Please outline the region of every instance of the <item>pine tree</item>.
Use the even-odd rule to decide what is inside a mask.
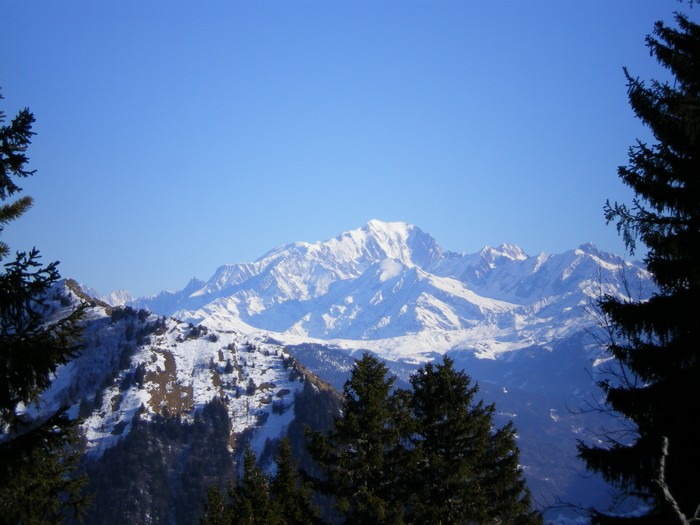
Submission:
[[[270,489],[268,479],[257,464],[256,457],[249,444],[247,445],[243,456],[243,470],[241,478],[231,494],[232,502],[232,515],[237,525],[274,525],[281,524],[278,511],[270,496]]]
[[[39,402],[41,393],[47,388],[57,367],[75,357],[79,350],[80,329],[78,323],[83,308],[78,308],[59,320],[46,323],[46,293],[60,280],[56,263],[41,266],[39,252],[34,249],[26,253],[18,253],[13,261],[6,263],[0,277],[0,522],[30,524],[59,523],[67,513],[79,514],[86,500],[79,492],[84,480],[73,475],[78,457],[73,445],[77,442],[77,422],[70,420],[65,408],[33,420],[22,408]],[[22,190],[13,179],[27,177],[35,172],[25,169],[27,148],[31,141],[34,116],[25,108],[7,125],[0,126],[0,200],[4,201]],[[0,207],[0,233],[6,224],[20,216],[32,203],[31,197],[23,197]],[[0,261],[8,255],[9,247],[0,241]],[[5,123],[5,114],[0,111],[0,124]]]
[[[287,525],[308,525],[320,522],[318,510],[312,503],[312,492],[308,485],[300,482],[297,472],[297,463],[292,458],[292,451],[288,439],[284,438],[280,442],[279,450],[276,460],[276,473],[270,484],[270,492],[276,504],[282,520]]]
[[[659,63],[673,74],[673,82],[652,81],[649,85],[627,73],[629,101],[637,117],[652,131],[656,142],[651,145],[641,142],[629,149],[629,164],[618,169],[619,177],[636,193],[633,206],[606,204],[607,221],[615,221],[631,254],[639,241],[649,249],[644,260],[660,290],[648,301],[622,301],[612,297],[604,297],[599,304],[613,330],[608,349],[619,365],[618,373],[599,382],[609,407],[635,430],[624,440],[609,432],[603,446],[579,444],[579,455],[590,470],[598,472],[623,495],[641,498],[649,505],[643,516],[620,518],[593,511],[593,521],[597,523],[687,523],[700,504],[700,449],[695,428],[700,420],[700,320],[697,314],[700,291],[700,27],[681,14],[676,16],[677,29],[657,22],[646,43]]]
[[[335,419],[335,428],[327,435],[320,433],[311,433],[309,451],[325,472],[326,478],[319,486],[321,490],[334,496],[337,508],[348,523],[365,524],[402,523],[401,506],[395,501],[397,481],[392,474],[396,472],[393,461],[401,448],[399,431],[400,411],[391,392],[395,377],[387,377],[388,369],[382,362],[366,352],[362,358],[356,361],[349,380],[344,384],[344,403],[341,417]]]
[[[229,482],[229,501],[216,486],[210,487],[203,515],[199,525],[311,525],[321,523],[318,511],[312,502],[312,493],[307,483],[300,482],[292,456],[291,448],[287,438],[280,440],[280,448],[276,460],[276,474],[270,482],[257,464],[256,456],[248,444],[243,455],[243,471],[235,487]]]
[[[19,178],[25,178],[34,174],[34,171],[24,169],[28,159],[25,153],[31,143],[32,131],[32,126],[35,121],[33,114],[26,108],[19,112],[9,125],[1,125],[0,130],[0,200],[4,201],[16,193],[21,192],[21,188],[17,184],[12,177]],[[6,224],[22,215],[33,204],[32,197],[24,196],[11,203],[0,205],[0,234]],[[9,248],[6,243],[0,241],[0,260],[4,259],[9,253]],[[0,110],[0,125],[6,121],[6,114]],[[0,93],[0,100],[4,99]]]
[[[231,505],[226,501],[226,497],[218,487],[212,486],[209,490],[203,514],[199,522],[200,525],[231,525],[233,522],[233,518]],[[230,493],[234,492],[234,488],[229,488]]]
[[[411,377],[412,388],[411,407],[415,423],[412,441],[416,457],[416,467],[409,479],[415,505],[410,522],[444,524],[490,523],[529,524],[541,523],[541,516],[531,510],[529,494],[518,461],[518,450],[515,441],[515,432],[511,423],[492,433],[494,406],[475,400],[479,385],[471,386],[471,379],[463,372],[455,370],[452,359],[445,357],[440,365],[426,364]]]

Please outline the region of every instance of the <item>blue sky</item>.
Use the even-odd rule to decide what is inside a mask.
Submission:
[[[529,253],[565,251],[587,241],[621,255],[625,250],[612,225],[606,227],[602,211],[605,199],[628,201],[632,194],[617,180],[616,167],[626,162],[628,146],[648,134],[628,108],[623,65],[643,79],[663,77],[643,41],[657,19],[671,23],[674,10],[697,19],[698,11],[674,0],[392,1],[54,1],[10,0],[0,4],[0,86],[8,116],[27,105],[36,114],[36,136],[28,154],[37,175],[21,184],[36,206],[4,231],[4,239],[14,250],[39,247],[46,261],[60,259],[62,273],[105,292],[122,287],[139,296],[183,287],[191,276],[207,279],[220,264],[252,261],[283,242],[323,240],[376,219],[414,223],[435,237],[445,249],[466,252],[511,241]]]

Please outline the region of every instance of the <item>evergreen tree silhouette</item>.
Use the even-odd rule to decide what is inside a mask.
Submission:
[[[56,262],[43,266],[36,248],[26,252],[18,252],[13,260],[5,264],[0,277],[0,523],[45,524],[59,523],[68,515],[80,515],[88,499],[80,493],[85,479],[75,476],[78,454],[75,447],[77,441],[77,421],[69,419],[66,408],[34,418],[21,408],[39,404],[42,392],[49,387],[55,370],[76,356],[80,349],[80,331],[79,321],[85,307],[78,305],[52,321],[47,319],[47,294],[60,279]],[[22,109],[7,126],[5,112],[0,112],[0,175],[0,234],[8,223],[16,219],[32,205],[32,198],[25,196],[8,203],[4,202],[21,190],[16,179],[34,175],[25,166],[28,160],[26,151],[31,141],[34,116],[28,109]],[[9,245],[0,241],[0,261],[4,261],[9,253]]]
[[[603,445],[579,444],[579,455],[590,470],[598,472],[623,495],[641,498],[648,506],[643,515],[623,518],[592,510],[594,523],[687,523],[700,506],[700,486],[697,481],[700,470],[700,449],[695,428],[700,418],[700,323],[697,312],[700,293],[700,27],[678,13],[676,29],[658,21],[646,43],[659,63],[673,74],[672,82],[653,81],[648,85],[627,73],[629,101],[636,115],[652,132],[656,142],[650,145],[640,141],[629,150],[629,164],[618,169],[619,177],[636,192],[632,206],[606,203],[606,218],[616,224],[631,254],[639,240],[649,249],[644,259],[660,291],[647,301],[622,300],[605,296],[599,304],[611,326],[611,338],[608,349],[619,365],[617,373],[599,381],[609,407],[633,428],[625,438],[609,432]]]

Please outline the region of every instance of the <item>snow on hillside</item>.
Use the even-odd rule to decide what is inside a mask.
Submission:
[[[82,425],[88,451],[99,454],[129,432],[135,418],[148,421],[158,414],[178,415],[185,421],[192,421],[194,414],[215,397],[225,400],[231,424],[231,436],[252,432],[253,444],[265,445],[257,434],[261,433],[267,438],[282,435],[294,416],[293,406],[295,397],[303,387],[304,373],[283,347],[258,341],[232,330],[219,331],[128,308],[110,309],[97,305],[86,310],[84,334],[85,347],[80,356],[58,369],[52,385],[44,394],[40,410],[47,412],[68,404],[73,415],[81,414],[85,418]],[[68,304],[76,304],[78,297],[66,288],[63,294],[71,298]],[[62,306],[53,315],[58,316],[70,306]]]
[[[191,420],[195,410],[200,409],[214,397],[226,397],[233,434],[238,434],[260,425],[261,419],[269,420],[269,428],[276,428],[278,437],[291,420],[294,394],[299,392],[302,385],[298,380],[290,381],[285,359],[289,358],[281,348],[245,342],[235,333],[200,332],[183,323],[169,320],[153,334],[149,346],[140,347],[131,358],[131,368],[122,371],[112,384],[103,391],[101,403],[83,425],[90,448],[100,449],[112,445],[122,432],[128,432],[133,417],[138,414],[145,420],[166,409],[171,413],[176,410],[187,420]],[[136,374],[143,374],[143,380],[137,379]]]

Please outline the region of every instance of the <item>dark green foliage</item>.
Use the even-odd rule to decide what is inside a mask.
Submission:
[[[49,292],[60,280],[56,262],[42,266],[38,251],[33,249],[26,253],[17,253],[14,260],[5,264],[0,277],[0,523],[44,524],[60,522],[65,515],[80,514],[87,500],[79,494],[84,479],[74,476],[77,453],[73,447],[77,442],[77,423],[68,418],[65,408],[33,419],[20,408],[39,403],[40,394],[49,387],[55,369],[76,356],[80,349],[80,333],[79,320],[85,307],[78,307],[53,320],[47,319]],[[11,177],[26,177],[35,173],[25,169],[26,153],[32,134],[33,115],[25,108],[9,124],[0,126],[0,200],[4,201],[21,190]],[[6,224],[20,216],[32,203],[28,196],[0,206],[0,233]],[[0,241],[0,261],[8,255],[9,247]],[[69,307],[72,303],[68,297],[60,297],[60,304]],[[5,123],[5,114],[0,111],[0,124]]]
[[[410,378],[413,389],[410,406],[414,420],[413,451],[416,466],[411,475],[412,495],[415,505],[415,514],[410,520],[421,524],[432,520],[438,523],[541,523],[541,518],[531,510],[530,498],[518,462],[518,451],[515,439],[515,431],[511,423],[492,432],[495,407],[476,400],[478,386],[471,386],[469,376],[453,368],[453,361],[446,357],[440,365],[427,364]]]
[[[217,486],[211,486],[208,492],[207,499],[204,508],[204,512],[199,522],[200,525],[230,525],[233,521],[232,509],[224,494]],[[229,488],[229,493],[233,493],[233,488]]]
[[[350,379],[345,384],[342,417],[336,418],[334,430],[327,434],[316,432],[310,434],[309,450],[324,470],[325,479],[318,483],[320,489],[334,497],[338,511],[348,523],[362,524],[401,523],[402,510],[393,497],[398,480],[391,477],[392,463],[400,450],[400,427],[401,411],[390,394],[395,378],[387,378],[388,368],[380,361],[368,353],[355,363]]]
[[[386,365],[366,353],[356,364],[344,389],[345,399],[341,417],[335,419],[335,428],[327,435],[318,432],[310,433],[309,449],[323,469],[324,476],[316,481],[318,488],[334,497],[340,516],[348,523],[437,523],[452,524],[488,523],[541,524],[541,515],[531,510],[529,496],[518,462],[518,453],[512,424],[493,431],[494,406],[475,401],[474,397],[478,390],[464,373],[454,370],[452,361],[446,358],[440,365],[427,364],[412,377],[413,391],[392,390],[395,377],[388,378]]]
[[[18,253],[15,261],[6,264],[4,271],[0,276],[0,340],[2,344],[2,357],[0,363],[0,416],[3,422],[11,425],[17,423],[17,408],[20,403],[28,405],[36,401],[40,393],[50,386],[52,374],[60,364],[64,364],[77,355],[80,348],[79,340],[80,330],[78,323],[81,309],[49,325],[45,326],[46,304],[46,293],[60,278],[55,262],[44,267],[40,264],[38,251],[33,250],[28,253]]]
[[[137,314],[138,320],[142,323],[144,323],[151,313],[144,309],[140,309]]]
[[[0,445],[0,524],[23,524],[32,525],[61,523],[66,516],[71,514],[82,515],[88,499],[82,496],[80,490],[85,480],[75,475],[79,456],[72,447],[77,441],[77,425],[75,421],[70,421],[64,412],[59,412],[44,421],[31,423],[31,428],[24,432],[22,427],[11,439],[4,440]]]
[[[298,463],[292,459],[292,449],[287,438],[281,440],[278,454],[276,458],[276,473],[270,484],[271,495],[276,503],[281,521],[287,525],[303,525],[315,523],[320,523],[318,509],[312,504],[312,492],[309,484],[300,482],[298,478],[297,469]]]
[[[439,523],[460,523],[470,518],[480,522],[484,520],[488,502],[484,491],[479,480],[481,473],[475,468],[485,460],[493,406],[485,407],[481,401],[473,406],[473,400],[478,388],[470,386],[468,377],[456,374],[447,360],[444,365],[427,364],[410,379],[413,389],[411,406],[417,425],[413,440],[418,460],[412,482],[417,496],[416,516],[419,521],[425,521],[432,514]]]
[[[123,319],[127,319],[132,318],[136,316],[136,311],[132,308],[128,306],[118,306],[111,309],[110,319],[113,324],[117,323]]]
[[[271,499],[268,479],[257,464],[255,455],[248,445],[243,454],[243,470],[240,480],[231,494],[232,502],[232,514],[235,519],[234,523],[242,525],[274,525],[282,523],[276,506]]]
[[[151,425],[134,420],[130,431],[119,444],[106,450],[101,458],[92,461],[86,466],[90,481],[89,488],[96,496],[94,504],[87,516],[88,523],[100,524],[119,523],[143,523],[149,515],[154,523],[166,523],[162,516],[168,516],[169,510],[168,502],[172,497],[165,460],[166,457],[156,436],[162,435],[163,443],[171,444],[172,440],[164,430],[167,423],[162,422]]]
[[[296,469],[296,463],[292,458],[292,451],[288,440],[282,439],[276,459],[276,473],[271,482],[257,464],[255,455],[248,444],[244,452],[242,472],[235,486],[229,483],[228,488],[228,499],[224,496],[220,489],[214,486],[209,491],[204,514],[200,521],[200,525],[311,525],[319,523],[318,512],[312,502],[312,494],[307,484],[300,481]]]
[[[204,326],[198,325],[192,325],[192,323],[189,323],[190,329],[189,333],[184,337],[187,339],[195,339],[206,336],[209,330]]]
[[[697,312],[700,294],[700,27],[681,15],[676,15],[677,29],[658,22],[647,42],[652,54],[675,77],[672,83],[652,81],[649,86],[627,74],[630,103],[636,115],[653,133],[657,143],[650,145],[640,142],[629,150],[629,165],[618,168],[619,177],[636,192],[633,206],[606,204],[607,221],[614,221],[632,254],[638,239],[648,248],[645,261],[660,290],[649,301],[641,302],[604,297],[599,305],[610,323],[611,337],[608,349],[619,365],[615,374],[599,382],[606,396],[607,405],[633,430],[623,437],[609,432],[602,446],[579,444],[579,455],[591,470],[598,472],[624,495],[640,498],[649,504],[645,516],[621,519],[594,512],[594,522],[682,523],[694,515],[700,503],[700,485],[696,482],[700,468],[700,454],[695,427],[700,418],[700,364],[698,346],[700,327]]]
[[[136,346],[128,343],[123,345],[119,357],[119,361],[118,366],[119,370],[128,370],[131,366],[131,358],[136,351]],[[129,326],[128,324],[125,332],[128,331]]]
[[[9,124],[5,125],[6,114],[0,109],[0,200],[4,201],[8,198],[21,191],[21,189],[13,178],[26,178],[35,172],[24,168],[28,160],[26,152],[31,142],[32,132],[32,126],[35,121],[33,114],[26,108],[19,112]],[[22,215],[33,204],[30,196],[24,196],[10,203],[0,205],[0,234],[6,224]],[[9,254],[9,248],[5,243],[0,241],[0,261]],[[4,99],[0,93],[0,100]]]

